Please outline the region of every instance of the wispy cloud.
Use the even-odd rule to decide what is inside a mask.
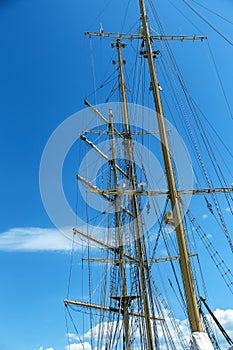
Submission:
[[[226,210],[228,212],[232,212],[233,211],[233,207],[227,207]]]
[[[81,234],[77,233],[73,236],[73,228],[69,227],[63,228],[60,230],[53,228],[29,227],[18,227],[14,228],[11,228],[1,233],[0,234],[0,251],[67,251],[71,249],[73,244],[73,238],[74,240],[74,244],[73,248],[76,250],[80,250],[85,245],[90,245],[94,248],[100,247],[102,245],[92,240],[90,240]],[[105,231],[100,228],[90,230],[88,233],[89,236],[100,242],[111,245],[111,240],[109,243],[109,237],[106,238]],[[83,228],[78,232],[82,232],[87,235],[85,232],[86,227]]]
[[[16,228],[12,228],[0,234],[0,251],[50,251],[48,250],[59,251],[70,250],[71,248],[72,242],[60,232],[58,230],[54,229],[35,227],[20,227]],[[70,232],[72,233],[72,228]]]
[[[203,214],[202,217],[203,221],[204,220],[208,218],[208,215],[207,214]]]

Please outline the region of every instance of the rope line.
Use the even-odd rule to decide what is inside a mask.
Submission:
[[[233,22],[221,15],[214,11],[210,9],[206,6],[205,6],[197,1],[193,0],[191,1],[195,3],[199,6],[200,6],[205,9],[211,13],[212,13],[222,19],[230,24],[232,24],[233,26]]]
[[[230,38],[226,37],[224,33],[223,33],[214,25],[202,15],[191,5],[185,0],[181,0],[196,14],[208,25],[217,33],[227,42],[232,46],[233,46],[233,42]]]

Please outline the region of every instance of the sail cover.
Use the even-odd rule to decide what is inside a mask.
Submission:
[[[192,332],[191,349],[189,350],[214,350],[213,346],[207,334],[203,332],[194,332],[193,334]]]

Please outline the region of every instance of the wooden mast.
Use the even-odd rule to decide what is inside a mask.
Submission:
[[[133,191],[132,196],[133,211],[135,218],[135,235],[137,251],[137,256],[139,264],[139,270],[141,282],[142,297],[144,310],[145,320],[145,324],[147,339],[147,346],[148,350],[154,350],[154,344],[152,328],[150,318],[150,311],[149,300],[147,292],[147,287],[145,265],[148,264],[144,261],[143,254],[143,246],[141,236],[142,234],[139,222],[140,216],[137,197],[137,183],[134,168],[133,146],[132,139],[130,132],[129,116],[128,115],[127,101],[125,85],[123,67],[122,53],[121,49],[126,45],[122,44],[118,38],[116,42],[116,46],[118,53],[119,74],[120,82],[120,88],[124,120],[125,138],[127,142],[126,151],[128,156],[129,164],[129,177],[131,181],[131,186]]]
[[[150,34],[144,0],[139,0],[142,28],[147,52],[147,56],[150,75],[155,106],[162,151],[169,194],[168,194],[172,209],[175,222],[175,228],[179,251],[180,257],[179,261],[184,288],[188,314],[189,321],[192,332],[202,332],[202,327],[195,293],[192,273],[188,253],[181,213],[179,202],[179,195],[176,186],[169,148],[162,105],[161,100],[159,86],[152,51],[151,38]]]
[[[124,337],[123,341],[125,345],[126,350],[131,350],[130,331],[129,323],[128,300],[126,278],[126,271],[124,249],[123,236],[122,229],[121,214],[120,212],[121,208],[119,195],[120,194],[116,193],[115,198],[116,217],[117,227],[116,227],[118,234],[118,241],[119,249],[118,247],[119,255],[119,262],[121,281],[121,295],[119,299],[120,306],[123,311],[122,313],[123,317],[124,333]],[[109,121],[110,121],[109,125],[111,134],[112,162],[114,177],[114,183],[116,191],[118,190],[119,186],[117,170],[116,156],[115,143],[115,137],[112,111],[110,109],[109,116]]]

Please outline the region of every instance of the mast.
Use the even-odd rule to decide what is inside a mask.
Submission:
[[[148,20],[144,0],[139,0],[140,11],[141,15],[141,20],[144,38],[146,46],[148,63],[152,87],[154,101],[161,143],[163,157],[169,194],[168,194],[172,209],[175,222],[175,229],[178,245],[180,257],[179,261],[184,288],[189,320],[190,326],[192,332],[202,332],[202,327],[197,302],[192,274],[187,247],[179,202],[179,195],[176,186],[172,165],[167,136],[163,111],[158,82],[152,51],[151,38],[148,24]]]
[[[127,142],[126,147],[126,151],[128,156],[129,164],[129,177],[131,181],[132,191],[132,196],[133,212],[135,216],[135,235],[137,251],[137,257],[139,265],[139,270],[141,282],[142,297],[144,309],[145,320],[145,324],[147,339],[147,344],[148,350],[153,350],[154,348],[153,334],[152,329],[150,317],[150,306],[147,290],[146,274],[147,264],[143,258],[143,246],[140,223],[139,225],[140,214],[137,197],[137,183],[134,168],[133,146],[132,139],[130,132],[129,119],[128,113],[126,92],[125,85],[123,66],[122,53],[121,48],[126,46],[121,43],[120,39],[117,39],[116,44],[118,55],[120,86],[121,97],[123,106],[124,127],[125,131],[125,138]]]
[[[117,228],[119,248],[119,262],[121,281],[121,295],[119,299],[120,307],[122,307],[123,311],[124,336],[123,342],[125,342],[126,350],[131,350],[130,339],[129,315],[128,308],[128,301],[129,299],[127,295],[126,274],[125,258],[124,253],[124,248],[122,230],[122,226],[120,208],[121,210],[119,195],[117,192],[115,196],[116,216]],[[109,116],[110,123],[109,123],[111,135],[112,151],[112,163],[114,175],[114,183],[116,191],[117,191],[119,187],[118,180],[116,158],[115,144],[114,135],[115,137],[113,122],[113,115],[110,109]]]
[[[118,56],[119,75],[120,83],[121,103],[122,101],[123,106],[124,126],[126,137],[130,137],[129,122],[128,112],[127,103],[126,91],[124,75],[123,66],[124,62],[122,58],[122,47],[123,49],[126,45],[121,43],[120,39],[117,39],[116,41],[116,45]]]

